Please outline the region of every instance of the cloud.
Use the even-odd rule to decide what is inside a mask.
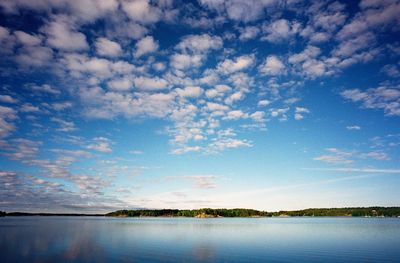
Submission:
[[[175,90],[178,94],[179,96],[183,97],[196,98],[202,95],[203,91],[203,90],[201,87],[197,86],[190,86],[183,89],[179,88]]]
[[[13,121],[17,119],[17,110],[16,112],[13,108],[2,106],[0,106],[0,138],[3,138],[9,136],[16,128],[13,122]]]
[[[143,24],[152,24],[159,21],[161,19],[162,15],[161,9],[157,7],[152,5],[149,0],[125,0],[121,2],[122,10],[134,21]]]
[[[144,152],[140,150],[133,150],[128,153],[130,153],[136,155],[140,155],[144,154]]]
[[[285,72],[285,66],[281,60],[276,56],[275,55],[271,55],[267,57],[262,65],[260,65],[259,70],[262,74],[274,76],[284,74]]]
[[[26,33],[22,31],[15,31],[14,34],[19,42],[24,45],[35,46],[39,45],[42,43],[42,39],[40,37]]]
[[[167,88],[168,86],[168,82],[164,79],[157,77],[152,78],[144,77],[138,77],[134,79],[134,83],[137,88],[144,90],[162,90]]]
[[[357,125],[353,125],[351,126],[346,126],[346,129],[351,130],[361,130],[361,127]]]
[[[361,104],[361,108],[370,109],[382,109],[387,116],[400,116],[400,89],[397,87],[381,86],[377,88],[371,88],[364,91],[357,89],[350,89],[342,91],[340,94],[342,97],[353,102]]]
[[[133,85],[132,81],[128,78],[117,78],[119,79],[114,79],[109,81],[107,84],[110,89],[118,91],[126,91],[132,88]]]
[[[301,25],[297,22],[291,22],[285,19],[281,19],[274,21],[271,23],[266,23],[263,28],[263,31],[266,35],[262,37],[262,40],[266,40],[273,43],[278,43],[289,39],[299,32],[301,28]]]
[[[232,90],[232,88],[226,85],[216,85],[214,88],[206,90],[206,96],[209,98],[213,98],[225,96],[226,94]]]
[[[304,114],[306,113],[310,113],[309,109],[301,107],[296,107],[295,110],[295,120],[302,120],[304,118]]]
[[[23,104],[19,110],[20,112],[27,113],[37,113],[41,112],[40,108],[37,106],[35,106],[29,103],[24,103],[26,104]]]
[[[110,57],[116,57],[121,55],[122,53],[122,49],[119,43],[115,42],[103,37],[101,37],[97,39],[95,44],[96,50],[96,52],[100,55]]]
[[[205,53],[209,51],[214,49],[215,50],[222,48],[223,44],[223,43],[222,39],[218,36],[211,36],[207,34],[202,34],[200,35],[188,35],[184,37],[181,41],[176,47],[178,49],[184,52],[201,53]]]
[[[313,160],[320,161],[333,164],[352,164],[354,161],[350,159],[353,155],[353,153],[351,152],[343,151],[336,148],[329,148],[324,150],[330,153],[330,154],[318,156],[313,158]]]
[[[398,66],[393,64],[387,64],[382,68],[381,72],[385,73],[388,76],[394,78],[400,77],[400,71]]]
[[[138,58],[144,55],[148,54],[153,53],[158,50],[159,46],[152,36],[146,36],[138,41],[135,46],[136,48],[135,52],[134,53],[134,57]]]
[[[194,185],[194,187],[202,189],[207,189],[216,188],[216,186],[217,186],[215,181],[217,177],[213,175],[194,175],[192,176],[185,176],[183,177],[184,179],[192,181]]]
[[[184,146],[179,148],[178,148],[171,151],[172,154],[174,154],[178,155],[190,152],[198,152],[202,150],[203,149],[199,146]]]
[[[46,93],[56,95],[61,94],[61,91],[58,89],[48,84],[37,85],[35,84],[26,84],[25,87],[35,92],[42,93]]]
[[[93,143],[88,145],[87,148],[88,149],[89,149],[104,153],[108,153],[112,152],[111,146],[111,142],[109,139],[102,137],[97,137],[93,139]]]
[[[271,102],[271,101],[264,99],[265,100],[260,100],[257,105],[260,107],[264,107],[269,105]]]
[[[48,13],[52,13],[52,11],[58,11],[62,10],[63,12],[68,13],[72,17],[86,22],[94,20],[108,13],[116,10],[118,6],[118,0],[83,0],[79,1],[61,0],[56,1],[50,0],[26,1],[28,0],[16,0],[14,1],[0,2],[0,6],[2,6],[4,11],[8,13],[18,13],[20,10],[27,9],[39,12]]]
[[[353,168],[347,167],[349,168],[303,168],[303,170],[319,171],[336,172],[356,173],[373,173],[392,174],[400,174],[400,169],[386,169],[366,168]]]
[[[188,69],[186,68],[192,67],[197,68],[201,66],[203,62],[204,58],[204,56],[203,55],[199,55],[177,54],[173,54],[170,58],[170,63],[172,67],[181,70]]]
[[[217,69],[219,71],[225,74],[230,74],[239,71],[244,70],[251,66],[254,62],[254,56],[252,55],[243,55],[237,57],[232,60],[233,59],[226,59],[218,64]]]
[[[278,116],[280,121],[285,121],[287,120],[287,116],[286,114],[289,110],[291,108],[285,107],[287,108],[270,109],[270,113],[271,117],[278,118]]]
[[[248,40],[256,38],[259,34],[260,33],[260,29],[256,26],[246,26],[248,27],[240,28],[239,30],[240,34],[239,36],[239,40],[244,41],[248,41]]]
[[[67,51],[75,51],[88,50],[89,46],[86,40],[86,36],[82,33],[76,31],[75,27],[72,23],[69,18],[65,16],[59,15],[52,21],[43,27],[42,30],[47,36],[47,43],[52,47],[60,50]]]
[[[210,189],[215,188],[217,187],[216,182],[215,182],[218,177],[219,176],[211,175],[187,175],[185,176],[168,176],[164,178],[167,180],[181,180],[190,181],[193,185],[194,188],[203,189]]]
[[[0,102],[14,104],[18,102],[18,100],[17,99],[12,97],[9,95],[0,95]]]
[[[378,160],[382,161],[382,160],[386,161],[391,159],[388,155],[388,154],[382,151],[374,151],[370,152],[364,153],[360,155],[361,158]]]
[[[393,24],[394,28],[397,24],[398,26],[400,21],[397,15],[400,10],[400,4],[396,1],[361,1],[360,4],[361,9],[360,13],[356,16],[338,32],[338,39],[348,39],[353,38],[357,35],[361,34],[370,29],[378,27],[383,27],[388,24]]]
[[[4,155],[10,159],[15,160],[21,161],[24,163],[30,163],[30,161],[36,158],[38,154],[39,150],[39,147],[42,143],[39,141],[35,141],[27,139],[19,138],[16,138],[5,141],[2,142],[2,150]]]
[[[58,131],[65,132],[69,132],[77,130],[77,129],[74,123],[70,121],[66,121],[62,119],[54,117],[50,119],[59,125],[59,128],[55,129]]]
[[[208,147],[207,151],[210,153],[216,153],[224,151],[226,149],[244,147],[253,147],[253,145],[251,141],[239,139],[231,138],[214,138],[212,142]]]
[[[257,20],[261,18],[264,13],[264,9],[274,5],[279,2],[273,0],[269,1],[247,0],[228,0],[224,1],[220,0],[214,1],[216,0],[200,0],[200,3],[204,6],[212,10],[214,10],[225,15],[230,19],[237,21],[241,21],[246,22]]]
[[[248,114],[247,114],[240,110],[233,110],[228,112],[225,118],[229,120],[237,120],[243,118],[248,118]]]

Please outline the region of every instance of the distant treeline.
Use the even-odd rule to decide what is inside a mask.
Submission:
[[[168,209],[154,210],[120,210],[106,214],[106,216],[131,217],[141,217],[139,216],[148,217],[157,217],[161,216],[166,217],[248,217],[263,216],[267,216],[268,212],[259,211],[251,209],[221,209],[201,208],[203,209],[189,210]]]
[[[330,216],[334,217],[339,216],[368,217],[400,217],[400,207],[350,207],[346,208],[314,208],[301,210],[272,212],[253,210],[255,209],[244,209],[240,208],[234,209],[216,209],[206,208],[191,210],[168,209],[152,210],[120,210],[103,215],[104,214],[85,214],[49,213],[45,213],[7,212],[0,211],[0,216],[100,216],[123,217],[267,217],[290,216],[300,217],[302,216],[317,217]]]
[[[290,216],[342,216],[365,217],[369,216],[374,217],[384,216],[387,217],[396,217],[400,216],[400,207],[358,207],[354,208],[316,208],[292,211],[285,211],[273,212],[261,211],[250,209],[215,209],[207,208],[192,210],[165,209],[157,210],[120,210],[106,214],[106,216],[125,217],[205,217],[255,217]]]
[[[282,211],[271,213],[269,213],[273,216],[344,216],[363,217],[367,216],[376,217],[382,216],[389,217],[396,217],[400,216],[400,207],[351,207],[349,208],[314,208],[301,210],[291,211]]]

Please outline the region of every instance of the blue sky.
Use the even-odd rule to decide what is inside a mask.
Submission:
[[[398,206],[400,178],[400,62],[400,1],[333,1],[225,0],[174,1],[124,0],[16,0],[0,2],[0,69],[0,209],[9,211],[100,212],[123,208],[160,208],[245,207],[271,211],[312,207],[373,206]]]

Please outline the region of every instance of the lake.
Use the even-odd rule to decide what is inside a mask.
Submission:
[[[0,218],[0,242],[1,262],[146,262],[400,262],[400,218],[213,218],[207,219],[185,218],[116,218],[94,217],[8,217]]]

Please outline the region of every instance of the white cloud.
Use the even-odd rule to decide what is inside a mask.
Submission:
[[[324,76],[322,75],[326,74],[326,65],[321,61],[316,60],[314,59],[310,59],[312,60],[308,60],[303,63],[302,67],[305,74],[310,76],[313,77]]]
[[[356,125],[352,125],[350,126],[346,126],[346,129],[351,130],[359,130],[362,128],[360,126]]]
[[[3,138],[9,136],[14,130],[15,132],[15,126],[13,123],[14,120],[17,119],[17,112],[13,109],[9,107],[1,106],[0,107],[0,138]]]
[[[289,22],[288,20],[284,19],[280,19],[270,23],[264,25],[263,32],[267,34],[262,39],[270,42],[277,43],[282,41],[287,40],[293,36],[297,33],[298,33],[301,28],[301,25],[297,22]]]
[[[8,95],[0,95],[0,102],[6,103],[10,103],[13,104],[18,102],[18,100],[17,99],[12,97]]]
[[[173,54],[171,57],[171,66],[177,69],[183,70],[184,69],[188,69],[186,68],[192,67],[196,68],[201,66],[205,57],[202,55],[198,55],[178,54]]]
[[[251,142],[247,140],[244,140],[232,138],[215,138],[212,143],[208,146],[208,151],[211,153],[217,153],[225,150],[226,149],[244,147],[251,147],[253,146]]]
[[[400,77],[400,70],[398,66],[393,64],[388,64],[384,66],[381,71],[386,74],[386,75],[391,77],[394,78]]]
[[[268,106],[271,102],[271,101],[264,99],[265,100],[261,100],[258,102],[258,106],[260,107],[263,107]]]
[[[271,55],[267,57],[262,65],[260,65],[259,70],[262,74],[276,76],[276,75],[280,75],[285,73],[285,66],[281,60],[276,56],[275,55]]]
[[[165,63],[159,62],[155,63],[151,66],[156,70],[159,71],[162,71],[166,69],[166,67]]]
[[[168,180],[177,180],[181,179],[191,181],[193,185],[193,187],[201,189],[205,189],[216,188],[216,184],[215,181],[217,178],[217,176],[213,175],[191,175],[189,176],[169,176],[165,178]]]
[[[288,120],[287,119],[287,115],[286,114],[289,110],[288,106],[287,108],[270,109],[270,115],[275,118],[278,118],[279,116],[279,120],[284,121]]]
[[[254,56],[252,55],[244,55],[237,57],[234,59],[226,59],[222,62],[218,63],[217,70],[225,74],[228,74],[247,69],[249,67],[254,63]]]
[[[110,89],[118,91],[126,91],[132,88],[133,84],[131,80],[128,78],[117,78],[119,79],[114,79],[108,82],[107,84]]]
[[[10,1],[0,2],[0,6],[2,6],[6,12],[11,13],[17,13],[21,9],[30,9],[36,11],[43,12],[47,12],[63,10],[64,12],[69,14],[72,18],[84,21],[86,22],[91,21],[117,9],[118,5],[118,0],[82,0],[78,1],[64,0],[39,0],[35,1],[25,0],[16,0],[14,1]]]
[[[135,46],[136,48],[135,53],[134,51],[134,56],[137,58],[147,54],[153,53],[158,50],[159,46],[157,40],[156,42],[152,36],[146,36],[138,41]]]
[[[46,93],[52,94],[56,95],[61,94],[61,91],[58,89],[48,84],[39,85],[33,84],[27,84],[26,87],[31,90],[35,92]]]
[[[42,30],[47,36],[47,42],[51,47],[67,51],[76,51],[85,50],[89,48],[89,46],[86,40],[86,36],[82,33],[76,31],[75,26],[71,22],[69,17],[59,15],[52,21],[43,27]]]
[[[209,50],[222,48],[223,44],[223,42],[221,38],[217,36],[211,36],[207,34],[203,34],[199,35],[191,35],[185,36],[182,40],[176,47],[178,49],[184,52],[188,52],[189,51],[195,53],[199,53],[208,52]]]
[[[35,106],[29,103],[26,103],[22,105],[19,110],[20,112],[29,113],[36,113],[41,111],[39,107],[37,106]]]
[[[119,43],[112,41],[106,38],[105,38],[102,37],[97,39],[95,44],[97,53],[100,55],[110,57],[116,57],[122,54],[122,49]]]
[[[275,5],[279,1],[269,0],[264,1],[254,0],[200,0],[200,3],[204,6],[210,9],[215,10],[219,13],[222,13],[228,17],[228,18],[233,20],[247,22],[256,20],[262,17],[264,13],[264,9]]]
[[[377,88],[372,88],[362,91],[359,89],[353,89],[345,90],[340,93],[342,97],[351,101],[360,103],[362,108],[371,109],[382,109],[386,115],[391,116],[400,116],[400,88],[396,87],[381,86]]]
[[[255,112],[251,114],[250,113],[250,118],[257,122],[263,122],[264,120],[265,112],[261,111],[257,111]]]
[[[352,164],[354,161],[350,159],[349,158],[353,156],[353,153],[344,151],[334,148],[330,148],[326,149],[330,154],[318,156],[313,158],[313,160],[319,161],[336,164]]]
[[[172,154],[177,154],[177,155],[186,153],[191,152],[198,152],[202,150],[203,149],[199,146],[185,146],[178,148],[171,151]]]
[[[296,107],[295,112],[295,120],[302,120],[304,118],[304,114],[306,113],[310,113],[310,111],[306,108],[300,107]]]
[[[56,102],[49,105],[49,108],[54,110],[57,111],[61,111],[67,109],[72,108],[73,104],[70,102]]]
[[[237,101],[244,99],[245,96],[243,92],[239,91],[237,92],[236,92],[228,96],[224,101],[226,104],[230,105]]]
[[[225,111],[229,110],[229,107],[228,106],[217,103],[211,102],[207,102],[206,106],[209,111]]]
[[[161,19],[162,14],[161,10],[157,7],[152,5],[149,0],[123,0],[121,4],[122,8],[131,19],[136,22],[143,24],[151,24],[157,22]]]
[[[213,89],[209,89],[206,91],[206,95],[208,98],[212,98],[226,96],[224,95],[232,90],[232,88],[226,85],[216,85]]]
[[[134,79],[134,83],[137,88],[144,90],[160,90],[168,88],[168,82],[164,79],[157,77],[150,78],[148,77],[138,77]]]
[[[321,52],[321,51],[318,47],[310,45],[308,45],[303,51],[297,54],[291,55],[288,60],[291,63],[295,64],[303,62],[317,57]]]
[[[259,27],[255,26],[246,26],[248,27],[240,28],[239,30],[240,34],[239,36],[239,40],[243,41],[247,41],[248,40],[253,39],[259,35],[260,31]]]
[[[19,42],[24,45],[35,46],[39,45],[42,43],[42,39],[40,37],[33,35],[27,33],[22,31],[15,31],[14,34]]]
[[[319,171],[336,172],[356,173],[374,173],[393,174],[400,174],[400,169],[386,169],[366,168],[352,168],[348,167],[350,168],[304,168],[303,170]]]
[[[54,117],[50,119],[59,125],[59,128],[55,129],[58,131],[65,132],[69,132],[77,130],[77,129],[74,123],[70,121],[66,121],[62,119]]]
[[[370,152],[364,153],[359,156],[362,158],[368,158],[381,161],[383,160],[386,161],[391,159],[388,155],[388,154],[382,151],[374,151]]]
[[[130,153],[136,155],[140,155],[144,154],[144,152],[140,150],[133,150],[128,153]]]
[[[89,149],[104,153],[108,153],[112,152],[111,146],[111,142],[109,139],[102,137],[97,137],[93,139],[93,143],[87,146],[86,148]]]
[[[36,67],[40,67],[44,66],[49,65],[49,63],[53,57],[53,52],[50,48],[42,46],[25,46],[23,47],[17,51],[17,55],[15,57],[16,62],[23,68]]]
[[[202,95],[203,91],[204,90],[200,87],[196,86],[190,86],[183,89],[179,88],[178,87],[175,91],[179,94],[177,95],[184,97],[196,98]]]
[[[247,114],[240,110],[234,110],[227,112],[227,114],[225,118],[226,119],[231,120],[235,120],[244,118],[248,118],[248,114]]]

